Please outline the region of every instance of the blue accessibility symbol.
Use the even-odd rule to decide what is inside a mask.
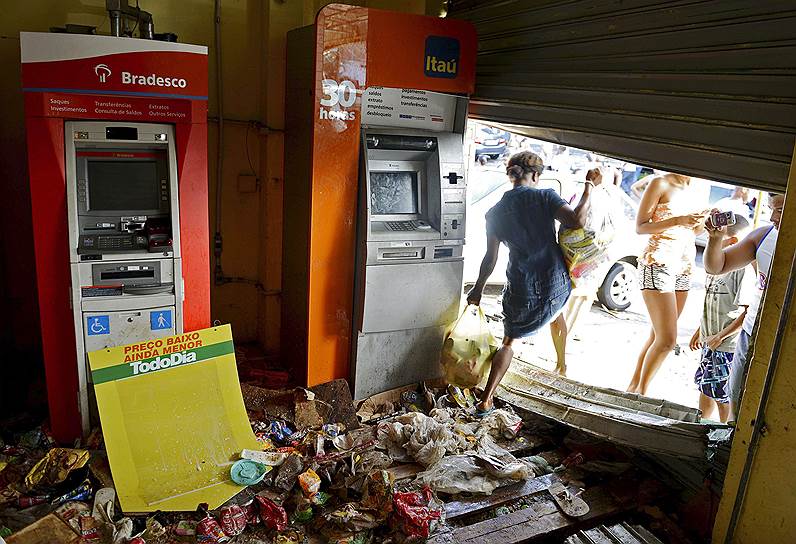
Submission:
[[[172,310],[158,310],[150,312],[150,320],[151,330],[161,330],[170,329],[173,327]]]
[[[86,327],[88,336],[111,334],[110,333],[109,315],[100,315],[98,316],[92,316],[87,318]]]

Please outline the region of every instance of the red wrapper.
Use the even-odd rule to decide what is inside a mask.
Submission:
[[[404,533],[412,539],[427,539],[432,531],[432,527],[442,516],[442,509],[434,502],[432,492],[428,486],[424,486],[420,492],[397,492],[393,494],[394,510],[393,516]]]
[[[220,512],[220,524],[223,531],[227,536],[236,536],[241,534],[244,530],[247,524],[246,517],[246,511],[240,506],[235,504],[222,508]]]
[[[260,515],[263,522],[267,527],[278,531],[282,531],[286,529],[288,524],[288,517],[284,508],[268,498],[257,495],[256,498],[260,506]]]
[[[78,518],[81,538],[81,542],[88,543],[98,543],[101,539],[99,528],[99,522],[93,517],[86,515]]]
[[[135,537],[128,541],[128,544],[146,544],[145,540],[141,537]]]
[[[229,541],[229,539],[225,534],[218,522],[211,516],[207,516],[198,523],[196,527],[196,532],[197,542],[205,544],[218,544]]]
[[[249,525],[256,525],[261,523],[261,520],[258,505],[253,499],[246,503],[242,507],[245,513],[246,519],[246,523]]]
[[[46,496],[24,496],[18,498],[18,506],[22,509],[27,508],[38,505],[47,503],[50,499]]]

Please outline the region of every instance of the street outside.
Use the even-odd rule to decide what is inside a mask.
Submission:
[[[609,311],[596,302],[588,312],[583,311],[569,336],[566,350],[568,377],[592,385],[623,390],[627,387],[633,373],[639,352],[650,331],[649,318],[638,287],[633,289],[631,306],[624,312]],[[692,379],[699,363],[698,352],[692,352],[688,347],[689,339],[699,325],[704,297],[705,272],[698,257],[690,294],[678,327],[678,349],[667,358],[651,384],[647,395],[695,407],[698,402],[698,391]],[[485,223],[483,215],[512,186],[507,182],[502,159],[482,165],[476,164],[470,170],[467,244],[465,248],[465,284],[468,288],[476,280],[485,245]],[[520,360],[550,370],[554,370],[556,357],[549,329],[545,327],[535,335],[515,343],[515,357]],[[482,306],[490,321],[495,337],[502,337],[500,296],[509,249],[502,245],[498,263],[482,298]],[[550,186],[555,185],[556,173],[542,175]]]

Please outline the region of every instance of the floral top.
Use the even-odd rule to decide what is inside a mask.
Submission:
[[[647,245],[640,258],[640,264],[649,265],[655,264],[667,267],[673,275],[685,275],[690,274],[694,265],[696,253],[695,238],[695,231],[688,227],[676,226],[667,229],[662,232],[650,235]],[[673,211],[674,203],[658,203],[652,216],[651,222],[659,222],[675,216],[685,215],[691,211],[678,209]]]

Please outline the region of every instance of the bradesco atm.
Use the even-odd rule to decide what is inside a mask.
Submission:
[[[210,281],[207,182],[207,49],[201,46],[106,36],[36,33],[21,33],[22,69],[38,298],[51,427],[57,441],[68,443],[91,430],[93,410],[91,379],[86,352],[208,327],[210,323],[209,285]]]
[[[66,185],[69,226],[72,294],[78,361],[85,360],[87,352],[182,332],[182,272],[179,227],[179,208],[178,185],[173,129],[170,125],[158,124],[71,121],[65,124]],[[89,400],[93,393],[93,387],[86,387],[86,394],[81,394],[81,413],[88,413],[95,403]],[[90,374],[84,365],[78,369],[80,385],[91,383]]]
[[[285,163],[282,316],[282,357],[297,380],[313,386],[339,377],[349,380],[356,398],[440,375],[439,359],[445,325],[455,318],[461,299],[466,186],[462,137],[466,120],[468,96],[474,89],[476,38],[473,26],[464,21],[407,14],[330,3],[319,12],[315,25],[288,34]]]

